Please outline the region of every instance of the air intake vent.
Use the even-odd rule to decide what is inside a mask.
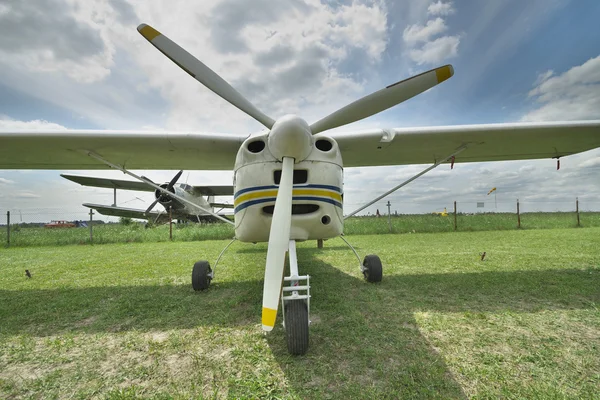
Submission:
[[[317,148],[318,149],[324,152],[327,152],[331,150],[333,146],[331,142],[327,140],[323,139],[320,139],[316,141],[315,145]]]
[[[308,179],[308,171],[306,170],[299,169],[293,171],[293,184],[302,184],[307,183]],[[274,173],[274,183],[278,185],[279,183],[280,185],[281,175],[281,170],[275,170]]]
[[[258,140],[248,143],[247,147],[248,149],[251,153],[259,153],[263,151],[265,147],[265,142],[261,140]]]
[[[292,204],[292,215],[297,215],[308,214],[313,213],[319,210],[320,206],[313,204]],[[264,214],[272,215],[274,211],[274,205],[264,206],[262,210]]]

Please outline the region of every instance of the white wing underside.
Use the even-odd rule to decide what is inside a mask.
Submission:
[[[600,121],[575,121],[570,122],[520,123],[383,129],[377,129],[348,133],[343,132],[323,133],[316,135],[330,137],[336,140],[340,148],[345,167],[395,165],[432,163],[447,156],[463,145],[468,147],[456,158],[457,162],[493,161],[561,157],[600,147]],[[249,135],[202,133],[181,133],[114,131],[82,131],[68,130],[49,132],[22,131],[18,132],[0,132],[0,169],[108,169],[106,165],[87,155],[90,151],[114,163],[129,169],[139,169],[232,170],[238,148]]]
[[[232,170],[236,154],[241,144],[249,135],[204,133],[113,131],[67,130],[65,131],[38,131],[0,132],[0,169],[108,169],[108,166],[87,155],[89,151],[94,152],[109,161],[129,169],[168,170]]]
[[[534,159],[560,157],[585,151],[600,147],[600,121],[577,121],[573,122],[522,123],[425,127],[369,130],[352,133],[333,133],[326,135],[336,140],[341,151],[345,167],[375,166],[390,165],[433,163],[447,157],[465,144],[467,148],[456,157],[456,162],[471,162]]]

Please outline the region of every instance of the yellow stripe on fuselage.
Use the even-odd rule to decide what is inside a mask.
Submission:
[[[327,197],[335,200],[341,203],[342,199],[340,194],[332,191],[320,189],[314,189],[294,188],[292,196],[314,196]],[[241,195],[234,200],[234,208],[246,201],[272,197],[276,197],[279,190],[268,189],[270,190],[265,190],[247,193]]]

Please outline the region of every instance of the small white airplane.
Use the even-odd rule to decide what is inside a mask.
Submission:
[[[185,204],[189,201],[133,173],[131,169],[173,169],[216,170],[233,169],[235,237],[242,242],[268,242],[263,293],[262,326],[266,332],[273,329],[281,300],[288,349],[291,354],[304,354],[308,348],[310,293],[309,277],[299,275],[296,254],[296,241],[329,239],[342,236],[344,218],[350,216],[442,163],[549,158],[558,158],[600,147],[600,121],[500,124],[365,130],[351,133],[325,131],[369,117],[400,103],[450,78],[453,74],[452,66],[446,65],[403,80],[362,98],[311,124],[295,115],[285,115],[275,120],[259,110],[212,70],[165,36],[144,23],[137,29],[150,43],[190,75],[218,95],[265,126],[267,131],[251,135],[179,132],[97,131],[80,130],[0,132],[0,169],[87,169],[116,168]],[[347,216],[343,216],[343,167],[378,166],[432,163],[430,167]],[[377,255],[367,255],[362,262],[354,249],[350,246],[367,281],[378,282],[382,280],[382,263]],[[207,261],[198,261],[192,269],[192,285],[195,290],[207,289],[215,275]],[[289,276],[283,277],[286,252],[289,256]]]
[[[83,206],[94,209],[103,215],[144,219],[155,223],[167,221],[171,218],[184,221],[188,220],[198,222],[210,222],[216,220],[210,213],[203,210],[211,210],[214,214],[216,209],[233,208],[233,204],[214,202],[214,196],[232,196],[234,192],[232,185],[206,186],[193,186],[186,183],[176,183],[183,173],[182,169],[170,181],[158,185],[171,194],[166,194],[144,182],[62,174],[61,177],[85,186],[111,188],[114,192],[114,205],[105,205],[84,203]],[[117,189],[123,190],[146,191],[154,192],[155,199],[146,210],[135,209],[117,206]],[[172,197],[171,193],[184,198],[190,203],[183,203]],[[158,203],[164,207],[165,211],[151,211]],[[151,182],[149,178],[143,177]]]

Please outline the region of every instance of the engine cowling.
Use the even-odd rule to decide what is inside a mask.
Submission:
[[[157,199],[160,204],[166,208],[170,206],[174,206],[174,202],[173,198],[165,193],[156,189],[154,195],[155,193],[155,199]],[[167,189],[170,193],[175,193],[175,191],[174,187],[168,188],[169,184],[168,183],[164,183],[158,186],[162,187],[160,188]]]

